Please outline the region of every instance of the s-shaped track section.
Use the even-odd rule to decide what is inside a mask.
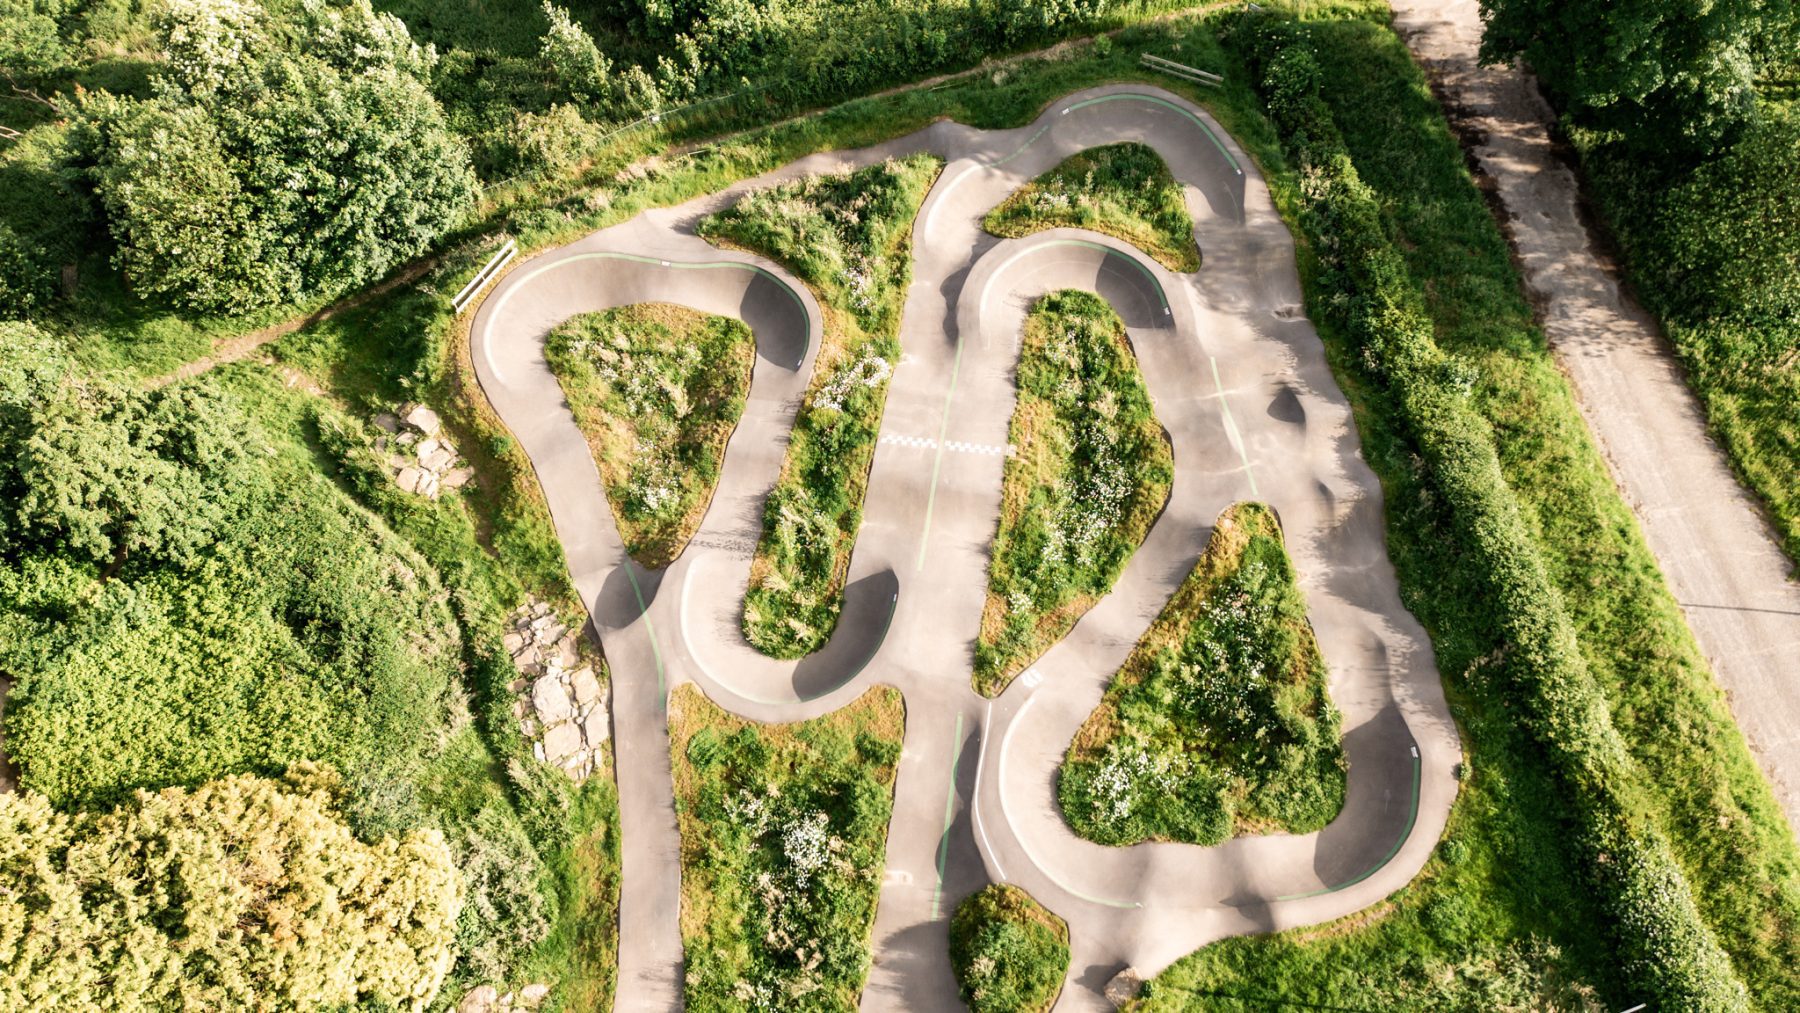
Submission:
[[[532,461],[581,596],[609,659],[623,852],[618,1010],[680,1008],[679,861],[665,706],[670,687],[691,680],[724,708],[755,721],[795,721],[831,712],[880,682],[903,692],[908,720],[864,1010],[947,1010],[959,1007],[947,952],[947,918],[956,901],[990,880],[1016,882],[1070,923],[1074,960],[1057,1010],[1108,1009],[1100,989],[1124,965],[1150,975],[1192,950],[1226,936],[1318,923],[1368,907],[1407,883],[1423,866],[1447,822],[1460,750],[1425,632],[1402,604],[1385,548],[1382,496],[1315,331],[1303,313],[1293,243],[1255,166],[1203,110],[1161,89],[1129,84],[1082,91],[1055,102],[1026,128],[985,132],[946,121],[870,149],[815,155],[679,207],[652,211],[521,264],[488,294],[471,327],[472,356],[482,388]],[[1198,558],[1221,511],[1246,498],[1269,503],[1279,514],[1342,719],[1349,783],[1343,812],[1319,833],[1238,838],[1212,849],[1164,843],[1113,849],[1076,838],[1061,817],[1053,786],[1062,754],[1125,657]],[[698,240],[694,222],[755,186],[926,151],[947,162],[913,226],[914,275],[839,628],[824,649],[798,662],[774,662],[751,649],[740,630],[742,596],[768,496],[821,339],[821,312],[810,292],[775,264]],[[1170,503],[1110,594],[997,700],[980,699],[969,683],[1001,490],[1005,446],[1022,322],[1036,296],[1066,287],[1096,292],[1120,313],[1174,451]],[[758,356],[745,412],[730,441],[714,500],[688,549],[666,571],[647,571],[627,558],[588,447],[543,356],[545,334],[568,317],[651,300],[742,319],[754,333]],[[1178,276],[1120,241],[1069,228],[1001,242],[981,230],[982,216],[1025,182],[1085,148],[1130,141],[1156,149],[1184,188],[1205,266]]]

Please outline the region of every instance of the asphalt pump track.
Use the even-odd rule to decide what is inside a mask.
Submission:
[[[907,721],[864,1010],[960,1009],[947,952],[947,920],[957,901],[992,880],[1016,883],[1070,923],[1072,964],[1057,1010],[1110,1009],[1101,989],[1125,966],[1147,976],[1218,938],[1324,922],[1374,905],[1417,875],[1440,837],[1454,797],[1460,749],[1425,632],[1402,604],[1385,546],[1382,496],[1314,328],[1303,313],[1293,242],[1251,160],[1202,109],[1164,90],[1134,84],[1081,91],[1053,103],[1028,127],[986,132],[946,121],[872,148],[815,155],[681,206],[651,211],[520,264],[487,295],[471,326],[472,357],[484,392],[534,464],[572,575],[609,659],[623,854],[617,1010],[680,1008],[679,854],[665,705],[671,687],[693,681],[718,705],[753,721],[790,722],[829,713],[880,683],[903,692]],[[1111,848],[1076,838],[1061,816],[1054,782],[1065,748],[1135,644],[1198,559],[1222,510],[1243,499],[1268,503],[1278,514],[1342,717],[1349,783],[1341,815],[1316,834],[1240,837],[1213,848],[1157,843]],[[821,340],[822,312],[808,289],[768,259],[713,247],[694,235],[695,222],[753,188],[921,152],[946,161],[913,226],[913,278],[840,622],[828,645],[800,662],[775,662],[752,649],[741,632],[742,599],[763,516]],[[1022,321],[1037,296],[1070,287],[1099,293],[1121,315],[1174,453],[1170,502],[1110,594],[994,701],[969,686],[1001,486]],[[543,356],[547,331],[574,315],[653,300],[741,319],[752,329],[758,354],[750,392],[704,523],[668,569],[650,572],[628,559],[590,451]],[[1001,241],[980,228],[985,213],[1031,179],[1085,148],[1130,141],[1154,148],[1184,187],[1205,266],[1176,275],[1128,244],[1072,228]]]

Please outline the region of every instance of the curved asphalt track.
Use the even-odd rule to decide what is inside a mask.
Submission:
[[[1381,497],[1313,328],[1303,315],[1292,242],[1251,162],[1202,110],[1162,90],[1137,85],[1096,88],[1058,100],[1027,128],[983,132],[946,121],[871,149],[811,156],[719,194],[644,215],[522,264],[488,295],[470,331],[478,379],[538,471],[578,591],[588,604],[610,663],[624,854],[618,1009],[666,1010],[680,1007],[679,863],[664,707],[669,686],[691,680],[723,707],[753,720],[792,721],[830,712],[880,682],[904,692],[908,722],[864,1009],[957,1009],[945,924],[956,902],[991,879],[1016,882],[1070,922],[1075,959],[1058,1009],[1107,1008],[1099,990],[1127,964],[1147,974],[1222,936],[1314,923],[1366,908],[1409,881],[1427,860],[1450,812],[1459,747],[1424,632],[1402,605],[1385,551]],[[1170,844],[1110,849],[1075,838],[1060,818],[1053,783],[1063,750],[1130,649],[1198,558],[1221,510],[1244,498],[1268,502],[1279,512],[1344,721],[1349,787],[1344,812],[1321,833],[1240,838],[1214,849]],[[772,662],[744,642],[738,616],[762,515],[820,339],[820,311],[807,289],[767,260],[714,248],[693,236],[693,222],[753,186],[926,150],[947,161],[914,226],[914,278],[839,629],[825,649],[799,662]],[[1121,313],[1175,454],[1171,502],[1107,599],[994,702],[968,688],[1001,483],[1020,324],[1038,294],[1070,286],[1098,292]],[[590,452],[543,360],[543,335],[570,315],[653,299],[743,319],[759,349],[751,392],[705,521],[685,553],[666,572],[645,572],[625,555]],[[1206,266],[1179,276],[1113,239],[1066,228],[1001,242],[980,229],[982,215],[1023,183],[1085,147],[1136,140],[1156,148],[1186,189]]]

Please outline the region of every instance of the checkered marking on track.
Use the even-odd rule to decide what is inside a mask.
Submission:
[[[929,438],[906,436],[891,434],[883,434],[880,438],[880,443],[928,450],[937,448],[937,441]]]
[[[942,445],[945,450],[952,452],[991,456],[1013,457],[1016,453],[1016,448],[1012,445],[992,445],[960,441],[945,441]],[[928,450],[938,449],[939,444],[936,439],[890,434],[884,434],[880,439],[881,443]]]

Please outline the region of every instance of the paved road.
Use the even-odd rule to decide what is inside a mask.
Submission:
[[[1459,748],[1424,632],[1401,604],[1385,550],[1380,492],[1301,303],[1291,241],[1249,159],[1201,109],[1158,89],[1118,85],[1069,95],[1019,130],[981,131],[946,122],[868,150],[813,156],[714,196],[643,216],[522,264],[487,297],[472,326],[473,357],[484,390],[534,462],[581,596],[588,603],[611,665],[624,846],[619,1008],[664,1010],[680,1006],[679,869],[664,708],[669,686],[693,680],[726,709],[756,720],[791,721],[830,712],[878,682],[897,686],[906,698],[907,726],[865,1010],[957,1009],[945,924],[957,900],[992,880],[1017,882],[1071,923],[1075,961],[1058,1009],[1105,1008],[1100,988],[1125,965],[1147,974],[1221,936],[1318,922],[1365,908],[1411,880],[1430,855],[1453,802]],[[1239,499],[1262,499],[1279,511],[1344,721],[1350,784],[1344,813],[1320,834],[1247,838],[1209,849],[1171,845],[1109,849],[1076,839],[1061,821],[1051,789],[1059,756],[1118,665],[1202,552],[1218,513]],[[825,649],[796,663],[764,659],[743,641],[738,614],[766,498],[818,346],[820,311],[808,291],[772,263],[712,248],[692,235],[694,221],[750,186],[923,150],[947,161],[916,222],[914,278],[839,629]],[[1122,314],[1174,448],[1175,478],[1170,504],[1114,590],[1026,675],[991,703],[968,688],[1000,491],[1021,319],[1037,294],[1070,286],[1099,292]],[[760,353],[745,414],[729,445],[718,492],[693,543],[668,570],[652,574],[626,560],[590,454],[542,358],[547,329],[574,314],[653,299],[745,319]],[[1186,189],[1206,267],[1175,276],[1124,243],[1071,229],[1002,242],[980,231],[981,215],[1026,181],[1081,149],[1126,140],[1155,146]]]
[[[1540,301],[1539,317],[1559,363],[1572,381],[1583,414],[1704,654],[1792,826],[1800,826],[1800,608],[1800,593],[1772,531],[1706,431],[1704,413],[1688,387],[1674,353],[1653,322],[1602,266],[1578,208],[1578,180],[1554,154],[1546,127],[1553,117],[1531,78],[1515,67],[1478,67],[1476,60],[1482,27],[1476,0],[1394,0],[1396,24],[1416,55],[1483,135],[1472,150],[1482,170],[1495,180],[1526,283]]]

